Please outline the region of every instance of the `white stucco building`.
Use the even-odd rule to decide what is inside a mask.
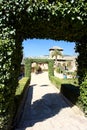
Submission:
[[[70,72],[73,72],[77,70],[76,61],[77,56],[64,55],[63,53],[63,49],[57,46],[53,46],[53,47],[49,49],[49,58],[54,59],[56,58],[51,56],[53,55],[52,54],[54,50],[55,52],[55,49],[61,52],[62,56],[58,55],[60,56],[57,56],[57,65],[61,67],[63,68],[61,69],[65,69]]]
[[[55,55],[53,58],[52,55],[53,51],[55,51],[55,49],[61,52],[62,55],[60,56],[59,54],[57,57],[57,67],[55,63],[54,65],[54,69],[56,67],[62,68],[61,69],[64,74],[64,71],[71,72],[73,72],[77,70],[76,60],[77,56],[64,55],[63,52],[63,48],[61,48],[57,46],[53,46],[53,47],[49,49],[49,55],[40,56],[36,57],[29,57],[32,58],[41,59],[39,58],[44,59],[54,59],[55,62]],[[43,70],[48,70],[48,64],[44,63],[40,63],[39,65],[42,69]],[[32,68],[35,64],[34,62],[32,65]]]

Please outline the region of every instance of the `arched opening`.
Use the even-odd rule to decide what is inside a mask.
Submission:
[[[75,52],[75,44],[74,42],[70,43],[72,42],[61,41],[57,41],[49,39],[48,40],[44,39],[26,39],[28,40],[24,40],[22,44],[24,45],[22,45],[23,47],[24,59],[28,58],[35,59],[35,58],[38,59],[53,59],[55,62],[55,55],[53,58],[51,53],[56,49],[59,51],[61,51],[61,47],[62,49],[62,56],[60,57],[57,56],[57,66],[54,66],[55,70],[59,70],[58,69],[62,72],[62,76],[65,73],[69,74],[67,73],[71,72],[70,73],[72,72],[73,74],[76,70],[77,72],[77,67],[76,62],[77,54]],[[32,71],[34,72],[36,67],[38,66],[41,67],[42,71],[44,70],[48,70],[48,68],[46,64],[47,63],[42,64],[44,63],[40,64],[41,63],[37,64],[34,63],[32,64],[33,68],[32,66]]]

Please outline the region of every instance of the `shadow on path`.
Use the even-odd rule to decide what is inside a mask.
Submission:
[[[50,93],[45,95],[39,100],[35,100],[37,101],[33,102],[28,110],[27,112],[26,110],[27,116],[26,114],[27,118],[23,123],[22,121],[22,128],[26,128],[24,130],[28,127],[30,127],[34,125],[35,123],[44,121],[45,120],[54,116],[60,112],[63,108],[69,107],[67,103],[66,105],[66,103],[62,98],[60,92],[59,94],[57,93]],[[28,114],[29,113],[31,114]]]
[[[47,87],[48,85],[49,84],[44,84],[39,87]]]
[[[51,85],[47,78],[47,73],[43,73],[43,75],[37,75],[39,76],[33,75],[32,82],[30,83],[34,84],[29,87],[27,96],[24,107],[20,121],[16,127],[15,130],[45,130],[43,129],[50,130],[83,130],[87,130],[87,120],[82,116],[79,115],[81,114],[76,115],[76,113],[74,113],[70,107],[73,107],[73,103],[72,106],[70,106],[66,98],[63,97],[61,93],[58,92],[56,88],[55,89],[53,85]],[[65,92],[64,90],[63,92]]]
[[[22,104],[24,105],[21,105],[21,103],[18,111],[20,110],[20,112],[17,116],[16,118],[20,118],[16,120],[15,123],[16,125],[14,129],[13,130],[16,128],[17,128],[21,127],[23,122],[24,122],[25,116],[29,116],[30,118],[31,104],[33,93],[33,87],[37,85],[38,84],[33,84],[32,86],[31,84],[28,88],[28,89],[25,90],[29,92],[26,92],[27,95],[24,95],[22,100]],[[24,97],[26,96],[26,98]],[[24,100],[24,101],[23,102],[23,100]],[[21,108],[20,109],[20,107],[21,107]]]

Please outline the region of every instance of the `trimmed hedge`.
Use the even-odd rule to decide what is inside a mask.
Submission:
[[[51,82],[55,85],[66,98],[68,98],[68,100],[69,100],[74,104],[75,104],[79,105],[78,100],[79,100],[80,92],[80,87],[78,87],[78,86],[74,84],[75,83],[71,81],[73,80],[70,80],[66,79],[68,80],[62,79],[60,79],[54,76],[51,76],[50,78]],[[81,103],[80,104],[81,106]]]
[[[16,89],[18,85],[18,77],[20,69],[20,66],[22,58],[22,43],[24,39],[29,38],[38,38],[42,39],[46,38],[47,39],[62,40],[74,42],[77,42],[78,46],[76,46],[77,50],[78,53],[79,51],[78,68],[79,81],[80,83],[84,82],[87,73],[87,4],[86,0],[70,0],[69,2],[66,0],[13,0],[0,0],[0,93],[0,98],[1,102],[0,111],[1,118],[0,118],[8,127],[8,121],[7,121],[11,114],[9,113],[14,109],[9,107],[11,106],[9,105],[14,104],[14,98]],[[87,89],[84,85],[82,89],[80,89],[83,93],[83,89],[84,89],[84,93]],[[84,96],[81,96],[82,100],[84,100]],[[86,108],[87,106],[87,101],[86,103]],[[86,95],[85,98],[87,99]]]
[[[17,88],[14,96],[14,100],[11,100],[14,102],[9,102],[13,104],[10,104],[9,108],[10,112],[9,111],[10,115],[8,119],[7,116],[5,118],[4,114],[0,121],[1,125],[0,127],[2,128],[0,129],[4,129],[2,130],[7,129],[8,130],[9,128],[9,130],[12,129],[13,126],[12,125],[15,115],[19,106],[19,104],[23,96],[24,92],[26,88],[30,83],[30,79],[26,77],[22,78],[19,82],[19,84]],[[4,122],[5,120],[6,118],[6,122]]]
[[[48,65],[48,73],[50,79],[50,76],[54,76],[54,70],[53,65],[54,67],[54,61],[50,59],[37,59],[39,58],[34,59],[30,58],[26,58],[25,61],[25,76],[27,77],[31,77],[31,65],[33,62],[40,63],[47,63]]]
[[[60,90],[61,86],[62,80],[57,78],[57,77],[54,76],[50,76],[50,79],[53,84]]]
[[[23,77],[20,81],[19,79],[19,84],[16,90],[15,97],[15,113],[12,125],[14,125],[11,127],[15,127],[13,126],[16,125],[16,120],[18,120],[16,116],[19,116],[16,114],[19,114],[18,111],[20,107],[20,105],[24,97],[25,92],[30,83],[30,78],[26,77]]]
[[[82,109],[85,113],[87,117],[87,77],[83,83],[82,81],[82,84],[80,86],[80,92],[79,103]]]
[[[23,77],[20,81],[19,79],[19,84],[16,90],[15,97],[15,101],[16,111],[17,111],[19,104],[21,100],[26,89],[29,85],[30,83],[30,78],[26,77]]]
[[[73,79],[61,79],[55,76],[51,76],[50,79],[53,84],[59,89],[61,89],[61,84],[72,84],[76,86],[78,85],[77,80],[75,79],[71,80]]]
[[[25,91],[28,86],[29,86],[30,82],[30,78],[27,77],[23,77],[20,81],[19,79],[19,84],[16,90],[15,96],[15,100],[18,101],[18,105],[21,100],[21,98],[22,98]],[[18,106],[17,105],[17,107],[18,107]]]
[[[79,77],[79,81],[80,91],[79,103],[82,109],[85,113],[87,116],[87,36],[86,39],[84,37],[84,41],[83,43],[83,38],[81,42],[76,44],[76,52],[80,53],[79,54],[78,59],[77,57],[78,68],[77,73]]]
[[[80,95],[80,91],[79,87],[77,87],[71,84],[61,84],[61,90],[60,90],[63,95],[74,104],[76,104],[78,102],[78,98]]]
[[[22,95],[22,94],[25,90],[28,85],[29,87],[30,82],[30,78],[26,77],[23,77],[20,81],[19,79],[19,84],[16,90],[15,96]]]

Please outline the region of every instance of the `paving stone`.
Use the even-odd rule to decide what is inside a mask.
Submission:
[[[32,74],[31,82],[30,86],[31,86],[29,90],[26,102],[24,108],[23,114],[21,119],[19,123],[18,124],[17,128],[14,130],[87,130],[87,119],[81,111],[75,106],[70,107],[68,100],[64,97],[61,94],[58,89],[55,88],[54,85],[51,84],[48,78],[48,73],[46,72],[39,74]]]

